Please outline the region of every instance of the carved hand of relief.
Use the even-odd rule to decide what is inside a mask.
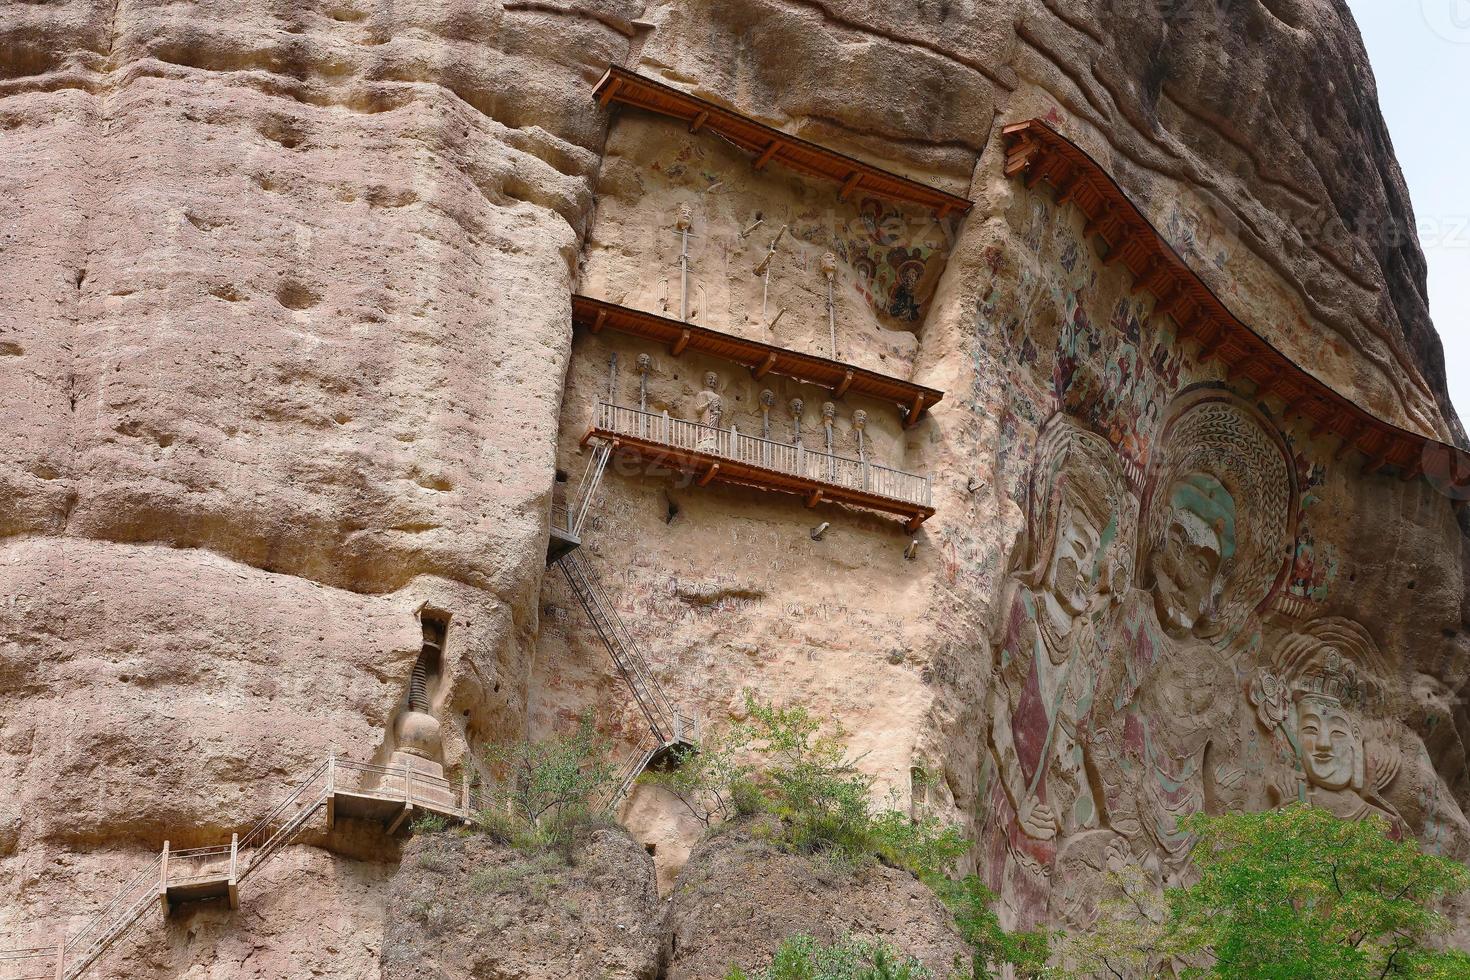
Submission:
[[[1272,806],[1283,806],[1297,801],[1300,797],[1302,776],[1299,772],[1282,767],[1272,773],[1268,787]]]
[[[1252,682],[1249,695],[1251,703],[1256,709],[1258,719],[1267,730],[1273,730],[1282,724],[1288,715],[1289,701],[1287,685],[1268,670],[1258,670]]]
[[[1105,866],[1107,870],[1116,874],[1133,865],[1131,852],[1126,839],[1120,835],[1112,839],[1105,850]]]
[[[1032,797],[1022,803],[1019,822],[1022,830],[1030,837],[1040,840],[1049,840],[1054,838],[1057,832],[1055,818],[1051,809],[1047,804]]]
[[[1365,749],[1368,786],[1375,792],[1381,793],[1391,785],[1402,767],[1402,753],[1395,741],[1391,724],[1385,720],[1375,719],[1364,724]]]

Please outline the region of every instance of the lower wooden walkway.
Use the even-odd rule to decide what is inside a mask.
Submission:
[[[76,931],[52,944],[0,949],[0,980],[76,980],[155,905],[166,915],[181,903],[224,898],[232,909],[238,906],[239,886],[302,833],[318,811],[325,811],[327,829],[342,817],[378,821],[389,834],[403,831],[416,811],[468,822],[478,805],[466,779],[458,789],[444,779],[400,766],[379,766],[329,756],[243,835],[233,834],[230,843],[174,850],[166,840],[160,854],[126,881],[97,914]]]

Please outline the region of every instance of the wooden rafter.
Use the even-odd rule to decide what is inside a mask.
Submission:
[[[905,424],[912,425],[945,396],[943,392],[837,361],[797,352],[576,294],[572,298],[574,322],[591,329],[600,323],[603,329],[640,337],[669,347],[673,357],[689,351],[723,359],[748,367],[758,379],[772,372],[833,390],[837,398],[851,392],[901,406],[910,412]]]
[[[1233,314],[1162,236],[1103,167],[1042,120],[1034,119],[1005,126],[1001,134],[1007,150],[1006,176],[1026,175],[1027,186],[1046,180],[1083,213],[1085,237],[1099,236],[1103,242],[1105,267],[1121,263],[1135,279],[1135,287],[1152,292],[1158,302],[1156,310],[1176,319],[1179,339],[1194,339],[1200,346],[1199,361],[1220,357],[1228,372],[1247,376],[1257,384],[1259,396],[1273,395],[1285,402],[1285,414],[1298,416],[1312,423],[1313,438],[1329,432],[1343,436],[1338,456],[1356,448],[1368,458],[1367,472],[1395,465],[1406,478],[1424,474],[1425,447],[1438,447],[1437,451],[1470,467],[1470,452],[1373,416],[1285,355]]]
[[[594,96],[603,107],[615,102],[686,121],[692,131],[712,131],[739,148],[756,154],[757,170],[773,162],[806,175],[833,180],[849,195],[859,187],[867,194],[933,209],[942,216],[954,212],[967,213],[973,205],[971,201],[781,131],[746,116],[620,66],[611,66],[594,88]]]

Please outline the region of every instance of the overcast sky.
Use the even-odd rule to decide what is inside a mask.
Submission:
[[[1421,241],[1428,263],[1431,314],[1445,347],[1450,393],[1461,418],[1470,424],[1470,100],[1470,0],[1348,0],[1362,33],[1376,78],[1381,106],[1411,194]]]

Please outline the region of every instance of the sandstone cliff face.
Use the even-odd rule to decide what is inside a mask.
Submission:
[[[492,844],[485,837],[444,834],[422,836],[405,849],[404,859],[389,896],[381,959],[383,980],[457,980],[462,977],[507,980],[561,977],[596,977],[650,980],[659,974],[663,908],[657,893],[652,862],[641,846],[619,831],[598,831],[570,865],[558,853],[528,854]]]
[[[1171,822],[1189,807],[1263,806],[1326,788],[1290,754],[1291,688],[1341,650],[1370,693],[1345,712],[1362,775],[1333,797],[1347,812],[1388,811],[1432,847],[1462,856],[1470,838],[1464,745],[1469,553],[1443,487],[1376,474],[1203,361],[1090,245],[1076,214],[1002,176],[1001,124],[1041,116],[1095,157],[1238,315],[1322,380],[1395,425],[1459,439],[1424,298],[1422,261],[1359,39],[1341,0],[1235,0],[1198,6],[1021,0],[876,6],[839,0],[246,3],[67,2],[0,11],[5,281],[0,286],[0,657],[0,786],[0,930],[45,937],[90,915],[162,842],[211,844],[246,826],[328,752],[382,762],[421,640],[414,612],[425,603],[454,615],[433,702],[451,767],[484,740],[549,729],[588,709],[632,751],[643,725],[580,611],[542,561],[555,471],[581,472],[580,439],[616,352],[615,396],[636,402],[635,355],[652,353],[650,398],[684,418],[712,369],[731,423],[759,432],[758,392],[774,389],[778,438],[790,438],[794,397],[815,446],[830,392],[570,331],[573,289],[649,310],[677,302],[675,213],[693,210],[696,323],[824,354],[828,341],[819,255],[836,251],[840,358],[946,390],[930,420],[904,431],[891,407],[839,399],[833,439],[854,453],[858,408],[881,461],[933,476],[938,515],[924,527],[916,562],[890,520],[626,468],[611,472],[585,547],[673,696],[715,723],[737,712],[745,686],[841,717],[875,775],[908,793],[913,766],[943,775],[925,804],[972,829],[980,867],[1017,917],[1086,923],[1092,882],[1113,861],[1136,859],[1169,879],[1189,848]],[[136,928],[95,975],[374,976],[397,854],[381,835],[311,836],[232,912],[212,908]],[[743,155],[664,119],[597,109],[589,87],[613,61],[978,202],[968,218],[940,220],[748,165]],[[1080,635],[1099,688],[1075,691],[1061,720],[1028,706],[1041,554],[1059,519],[1032,504],[1056,487],[1035,462],[1097,459],[1085,509],[1125,543]],[[1221,479],[1251,554],[1290,556],[1281,576],[1223,577],[1242,616],[1220,635],[1162,634],[1147,544],[1168,531],[1173,479],[1193,467],[1258,477],[1256,489]],[[694,834],[643,790],[626,811],[669,885]],[[1201,463],[1200,390],[1245,437]],[[784,223],[768,296],[751,271]],[[1026,747],[1037,730],[1065,734],[1067,757]]]
[[[884,942],[921,960],[939,976],[948,975],[957,956],[966,961],[968,948],[952,929],[950,915],[941,902],[909,873],[878,865],[851,870],[782,852],[761,839],[750,826],[740,826],[702,843],[692,854],[676,882],[666,921],[666,976],[671,980],[724,977],[734,965],[749,971],[766,967],[784,937],[801,933],[828,944],[845,937]]]

